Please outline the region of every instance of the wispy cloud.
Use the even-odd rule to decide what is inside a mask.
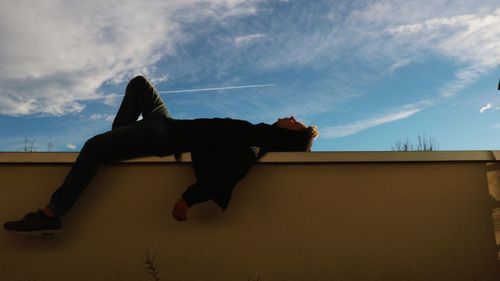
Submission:
[[[231,0],[194,1],[169,1],[155,0],[120,3],[105,1],[90,0],[77,3],[32,3],[26,6],[21,0],[14,3],[0,2],[0,37],[2,41],[0,52],[0,114],[15,115],[47,114],[54,115],[81,112],[85,109],[85,102],[99,98],[107,104],[116,105],[119,95],[99,93],[103,84],[123,82],[134,74],[147,74],[154,82],[161,83],[175,78],[194,81],[210,78],[222,81],[229,76],[278,74],[285,69],[300,69],[327,70],[336,83],[352,84],[350,90],[355,91],[372,76],[393,72],[431,53],[450,58],[461,65],[454,80],[444,84],[441,89],[441,97],[451,98],[500,63],[500,10],[496,1],[451,1],[438,0],[404,1],[388,0],[362,1],[355,4],[333,4],[329,1],[313,1],[305,5],[299,1],[279,2]],[[285,105],[275,109],[281,112],[291,106]],[[336,91],[316,95],[339,95]],[[292,93],[298,101],[302,93]],[[148,11],[147,16],[136,11]],[[310,100],[321,99],[311,95]]]
[[[35,114],[62,115],[69,113],[81,112],[85,107],[83,102],[102,94],[97,91],[106,81],[117,83],[135,74],[147,72],[161,59],[174,53],[175,44],[184,40],[187,36],[181,27],[187,21],[193,20],[189,15],[198,14],[197,22],[211,16],[207,11],[217,11],[221,18],[255,14],[255,3],[236,0],[190,1],[166,1],[156,0],[119,2],[90,0],[81,2],[36,2],[32,3],[0,1],[0,36],[2,40],[2,47],[0,51],[0,114],[19,116]],[[192,13],[177,13],[181,10],[188,10]],[[163,81],[169,76],[158,76]],[[147,16],[143,13],[137,11],[147,11]]]
[[[108,122],[112,122],[114,119],[115,115],[111,114],[93,114],[88,118],[91,120],[104,120]]]
[[[433,104],[428,101],[423,101],[418,103],[414,104],[405,105],[395,109],[393,109],[388,112],[371,118],[358,121],[350,124],[328,127],[324,128],[320,128],[321,133],[321,137],[329,139],[337,138],[352,135],[367,129],[378,126],[388,123],[408,118],[420,112]]]
[[[390,73],[394,72],[398,69],[405,66],[410,64],[411,62],[411,60],[409,59],[405,59],[405,58],[397,61],[391,65],[390,64],[389,71]]]
[[[463,64],[462,68],[455,73],[455,80],[447,83],[441,89],[441,96],[445,98],[453,97],[471,84],[484,74],[488,72],[500,64],[500,7],[490,13],[470,14],[465,14],[447,17],[438,17],[429,19],[422,22],[391,27],[386,29],[389,34],[393,35],[396,41],[411,43],[409,45],[413,52],[417,52],[423,50],[430,50],[454,59],[459,63]]]
[[[265,37],[265,34],[261,33],[255,33],[257,34],[252,34],[240,36],[234,38],[234,42],[236,46],[240,47],[249,43],[257,41],[257,40],[262,38]]]
[[[75,150],[76,149],[76,145],[72,144],[67,144],[66,147],[72,150]]]
[[[493,106],[491,103],[487,103],[486,105],[480,108],[479,113],[481,113],[481,114],[490,109],[494,107]]]

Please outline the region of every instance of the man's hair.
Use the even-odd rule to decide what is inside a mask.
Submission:
[[[310,152],[315,138],[316,138],[319,136],[319,132],[317,126],[308,126],[305,130],[307,131],[308,141],[307,145],[306,146],[306,151],[309,152]]]
[[[265,147],[264,150],[266,152],[283,152],[288,151],[307,152],[311,151],[312,146],[314,140],[319,134],[318,130],[316,126],[309,126],[302,130],[292,130],[279,127],[276,121],[272,126],[274,127],[279,136],[281,136],[284,142],[277,142],[273,145],[269,147]]]

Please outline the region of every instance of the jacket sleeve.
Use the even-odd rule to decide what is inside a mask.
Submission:
[[[182,197],[189,207],[193,206],[193,205],[207,201],[211,198],[211,196],[209,192],[206,188],[200,187],[200,185],[197,181],[196,183],[188,187],[188,188],[182,195]]]
[[[186,202],[189,207],[193,206],[193,205],[207,201],[211,198],[210,182],[212,182],[214,177],[213,172],[214,174],[215,170],[211,162],[214,161],[214,156],[215,152],[208,150],[198,149],[191,152],[192,165],[196,179],[196,183],[188,187],[188,189],[183,193],[182,197]]]
[[[233,147],[226,149],[198,150],[192,151],[192,162],[197,182],[193,185],[189,187],[183,195],[184,199],[190,207],[195,204],[203,202],[211,199],[220,207],[225,210],[229,204],[234,187],[248,172],[250,168],[257,158],[257,150],[253,147]]]

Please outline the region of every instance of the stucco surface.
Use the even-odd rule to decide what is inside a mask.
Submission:
[[[498,259],[491,213],[493,203],[488,189],[487,168],[483,162],[382,163],[258,163],[237,187],[228,210],[222,213],[212,201],[193,207],[186,222],[177,222],[170,216],[171,208],[185,188],[195,180],[189,163],[152,162],[148,163],[119,163],[103,167],[64,222],[64,231],[61,237],[41,238],[17,237],[2,231],[0,235],[0,280],[152,280],[141,261],[147,250],[157,255],[156,261],[162,280],[256,280],[259,275],[262,280],[457,280],[500,280]],[[70,163],[5,163],[0,166],[0,221],[5,221],[17,218],[44,205],[70,168]]]

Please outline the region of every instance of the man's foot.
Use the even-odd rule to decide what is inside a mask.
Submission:
[[[15,234],[31,235],[38,236],[50,236],[59,235],[62,229],[62,225],[61,218],[57,217],[51,218],[44,214],[42,210],[38,210],[37,212],[31,212],[24,216],[21,220],[8,222],[4,223],[4,229],[8,232]]]

